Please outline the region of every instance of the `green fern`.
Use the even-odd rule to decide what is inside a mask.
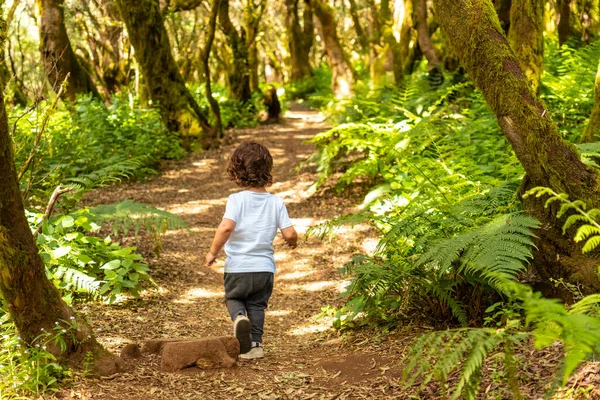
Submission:
[[[184,220],[173,214],[153,207],[147,204],[141,203],[137,203],[131,200],[126,200],[115,204],[101,205],[90,208],[87,215],[91,222],[101,225],[111,223],[114,235],[120,234],[124,235],[133,230],[136,236],[143,227],[148,233],[161,234],[169,230],[185,229],[189,230],[187,225]]]
[[[57,267],[52,271],[48,270],[46,271],[50,278],[60,283],[59,287],[66,290],[89,294],[94,298],[98,298],[100,295],[100,288],[103,282],[95,277],[88,275],[80,270],[63,265]]]
[[[148,164],[150,158],[147,156],[138,156],[115,163],[86,174],[82,174],[75,177],[65,179],[65,183],[69,184],[79,193],[91,190],[96,187],[103,186],[119,182],[134,175],[139,169]]]
[[[525,264],[531,258],[532,236],[532,230],[539,227],[539,221],[522,214],[516,213],[514,214],[500,215],[488,223],[476,229],[468,231],[451,238],[438,241],[417,261],[417,266],[426,264],[443,274],[447,273],[454,263],[459,262],[460,266],[458,271],[470,275],[474,275],[487,284],[501,290],[500,279],[514,279],[517,275],[525,270]]]

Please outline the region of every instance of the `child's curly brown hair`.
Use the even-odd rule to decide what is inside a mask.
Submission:
[[[234,151],[229,160],[227,167],[227,172],[230,180],[235,182],[239,187],[253,187],[258,188],[272,185],[272,177],[273,159],[268,149],[262,144],[252,141],[241,143]]]

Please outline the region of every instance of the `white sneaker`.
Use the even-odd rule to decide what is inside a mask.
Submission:
[[[242,315],[238,315],[234,321],[233,326],[233,335],[238,339],[240,346],[240,354],[246,353],[250,351],[252,347],[251,328],[251,322],[246,316]]]
[[[259,359],[264,357],[264,351],[262,346],[256,346],[251,348],[251,350],[246,353],[240,354],[238,357],[241,359],[248,360]]]

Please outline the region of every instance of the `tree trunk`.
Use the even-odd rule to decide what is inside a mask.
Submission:
[[[505,33],[508,34],[510,27],[511,22],[510,21],[510,14],[512,6],[512,0],[494,0],[494,5],[499,19],[502,27]]]
[[[418,45],[418,33],[415,28],[413,0],[404,0],[403,2],[404,14],[400,29],[400,37],[399,39],[401,56],[403,67],[402,69],[405,74],[410,75],[413,71],[418,59],[421,59],[422,54]]]
[[[347,97],[352,93],[352,89],[354,77],[354,72],[343,51],[336,31],[337,23],[334,16],[333,11],[323,0],[315,0],[313,3],[313,9],[319,23],[321,36],[323,40],[327,56],[332,72],[332,87],[334,96],[338,99]]]
[[[600,64],[599,62],[598,70],[595,78],[594,93],[594,103],[590,117],[589,121],[581,138],[581,143],[586,143],[600,141]]]
[[[369,41],[370,43],[369,36],[365,32],[360,21],[358,13],[358,8],[355,0],[349,0],[350,8],[350,13],[355,31],[362,51],[364,54],[368,54],[369,50]]]
[[[290,55],[291,73],[290,77],[292,81],[297,81],[311,76],[310,59],[310,53],[314,38],[314,27],[312,11],[310,0],[304,0],[303,17],[303,26],[300,25],[299,6],[299,0],[286,0],[287,18],[286,23],[288,35]]]
[[[397,86],[400,87],[404,79],[404,72],[401,47],[400,42],[395,39],[393,28],[393,18],[390,7],[390,0],[382,0],[380,4],[380,17],[382,22],[381,31],[382,29],[381,35],[384,41],[390,50],[392,57],[392,71],[394,76],[394,80]],[[403,1],[398,3],[398,6],[404,7]]]
[[[572,29],[570,20],[571,18],[571,11],[570,6],[571,0],[560,0],[560,7],[559,20],[557,28],[558,32],[559,42],[560,45],[564,44],[568,41],[572,34]]]
[[[64,0],[36,0],[41,17],[40,34],[40,49],[46,75],[49,83],[56,93],[69,73],[67,88],[63,92],[65,97],[70,100],[74,100],[77,95],[92,93],[95,98],[101,98],[89,74],[79,64],[68,37],[64,21]]]
[[[260,92],[259,84],[258,71],[259,62],[258,55],[258,43],[256,39],[259,32],[261,19],[266,9],[266,0],[260,0],[259,4],[255,5],[253,0],[248,0],[244,10],[244,19],[246,30],[246,45],[248,49],[248,61],[250,72],[250,81],[249,83],[251,92]]]
[[[427,0],[416,0],[415,8],[415,12],[417,19],[418,41],[421,50],[425,56],[428,62],[429,79],[432,86],[439,86],[443,81],[442,65],[436,53],[435,48],[431,40],[427,20]]]
[[[230,19],[229,14],[229,0],[221,0],[219,10],[219,19],[221,28],[226,37],[232,52],[232,65],[228,72],[228,88],[230,96],[239,102],[244,103],[250,100],[252,92],[250,88],[250,72],[248,48],[246,41],[246,34],[243,27],[239,35]]]
[[[536,98],[522,69],[504,34],[490,0],[435,0],[436,16],[469,75],[481,91],[497,118],[502,131],[512,146],[527,174],[522,185],[523,190],[538,186],[550,187],[556,191],[568,194],[571,199],[581,199],[590,207],[600,207],[600,188],[596,171],[582,163],[574,147],[563,140],[556,125],[542,103]],[[547,283],[550,277],[557,279],[564,276],[568,281],[581,283],[588,288],[600,289],[597,272],[598,260],[581,254],[579,246],[575,246],[571,237],[563,236],[561,230],[562,222],[556,219],[556,207],[544,208],[544,200],[528,197],[523,204],[527,212],[540,220],[543,225],[537,233],[538,237],[534,265],[540,277]]]
[[[207,98],[213,114],[214,124],[214,143],[208,143],[208,145],[218,145],[218,143],[223,136],[223,130],[219,103],[212,95],[210,64],[209,66],[210,55],[215,36],[216,24],[218,13],[220,0],[213,0],[209,22],[205,48],[201,50],[201,54],[202,64],[205,82],[205,89]]]
[[[512,2],[510,14],[510,28],[508,36],[509,43],[515,52],[520,63],[535,93],[539,93],[540,85],[540,80],[543,67],[543,53],[544,43],[543,39],[544,25],[544,0],[521,0]]]
[[[95,339],[91,329],[84,319],[78,317],[63,301],[58,291],[46,277],[45,267],[39,255],[25,215],[13,157],[12,142],[9,132],[2,88],[0,88],[0,169],[2,176],[0,180],[0,293],[24,343],[30,346],[48,338],[40,339],[40,335],[46,332],[53,334],[57,328],[73,329],[61,337],[66,343],[65,351],[53,340],[46,344],[49,351],[61,360],[67,361],[74,365],[82,365],[88,352],[93,352],[95,364],[95,372],[102,375],[109,375],[122,370],[123,361],[106,351]],[[4,21],[0,19],[0,51],[4,51],[6,33]]]
[[[147,94],[154,104],[159,108],[162,118],[169,130],[179,132],[185,136],[200,137],[204,134],[211,135],[211,128],[206,116],[188,90],[172,55],[169,41],[157,1],[152,0],[117,0],[116,3],[127,29],[129,39],[135,51],[135,56],[138,62],[142,73]]]

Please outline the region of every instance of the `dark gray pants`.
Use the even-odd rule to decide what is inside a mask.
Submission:
[[[265,310],[268,305],[268,301],[273,291],[274,274],[270,272],[252,272],[248,273],[225,273],[224,280],[226,304],[232,321],[239,315],[247,315],[252,325],[252,341],[262,343],[263,330],[264,330]]]

